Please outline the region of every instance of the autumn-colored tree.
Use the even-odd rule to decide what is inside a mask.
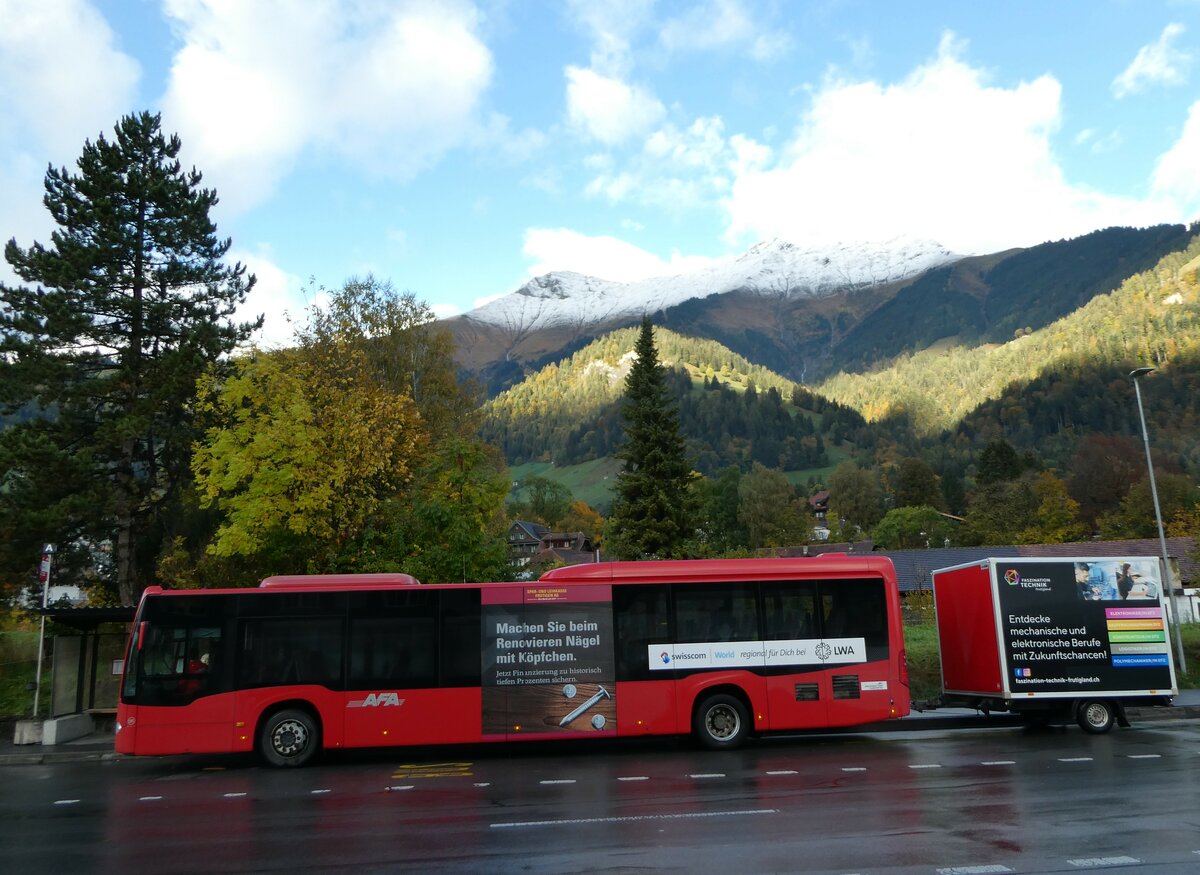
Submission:
[[[1116,511],[1102,517],[1099,521],[1101,537],[1112,539],[1135,538],[1151,538],[1157,536],[1157,526],[1149,479],[1143,479],[1132,486]],[[1169,521],[1192,508],[1200,501],[1200,491],[1192,481],[1184,475],[1168,473],[1157,474],[1156,483],[1161,514],[1164,521]]]
[[[941,504],[942,496],[938,477],[929,464],[922,459],[916,458],[903,458],[896,469],[895,508],[911,506],[916,507],[924,506],[937,507]]]
[[[426,312],[405,297],[398,305],[386,284],[353,282],[332,296],[328,309],[310,311],[311,322],[298,332],[299,347],[237,360],[230,377],[213,376],[205,386],[205,412],[212,424],[193,461],[201,501],[220,513],[209,551],[214,556],[241,557],[249,568],[274,562],[276,571],[407,571],[427,582],[500,579],[506,572],[503,502],[510,482],[499,452],[471,437],[474,414],[446,375],[454,373],[450,356],[427,354],[399,359],[376,343],[375,331],[429,353],[430,346],[411,336],[423,331]],[[433,419],[441,423],[434,431],[412,392],[435,384],[443,387],[422,396]],[[423,371],[405,374],[404,362]]]
[[[742,477],[738,487],[739,502],[738,519],[746,529],[749,547],[783,546],[806,541],[806,521],[797,510],[795,490],[782,472],[754,463],[750,472]]]
[[[1011,545],[1020,541],[1020,536],[1028,527],[1029,521],[1035,517],[1038,501],[1028,477],[1015,480],[1004,480],[990,483],[977,489],[970,499],[962,536],[964,543],[987,545]]]
[[[603,529],[604,519],[601,514],[580,499],[571,502],[566,513],[559,521],[559,528],[565,532],[581,532],[596,544],[599,540]]]
[[[845,526],[855,526],[866,532],[876,525],[883,516],[883,494],[878,473],[871,469],[860,468],[852,462],[844,462],[829,476],[830,510],[837,514]]]
[[[418,452],[426,440],[415,405],[409,396],[387,391],[373,379],[362,354],[353,349],[333,347],[320,354],[312,350],[263,353],[235,362],[232,375],[222,379],[212,376],[202,382],[202,412],[222,425],[212,428],[194,451],[193,468],[203,506],[219,503],[223,516],[210,550],[217,556],[253,555],[263,550],[269,537],[281,530],[322,546],[310,560],[324,566],[411,477]]]
[[[1031,486],[1037,505],[1030,525],[1018,533],[1016,543],[1065,543],[1080,540],[1086,536],[1088,529],[1079,519],[1079,505],[1068,493],[1066,484],[1051,471],[1043,471],[1036,475]]]

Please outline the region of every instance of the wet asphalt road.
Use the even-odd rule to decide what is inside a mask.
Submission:
[[[710,754],[673,740],[529,748],[519,745],[342,755],[300,771],[270,771],[250,759],[179,758],[6,767],[0,770],[0,872],[113,872],[400,871],[497,873],[680,872],[978,873],[1107,871],[1200,872],[1200,720],[1145,724],[1093,738],[1072,727],[1037,731],[1015,728],[772,739],[735,752]]]

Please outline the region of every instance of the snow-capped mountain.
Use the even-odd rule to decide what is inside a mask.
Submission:
[[[881,243],[838,244],[820,247],[803,247],[778,239],[757,244],[742,255],[723,259],[694,272],[630,282],[617,282],[567,271],[554,272],[535,278],[513,292],[465,314],[465,318],[493,325],[515,335],[557,326],[597,325],[671,307],[694,298],[735,291],[784,298],[816,297],[902,280],[959,258],[935,242],[902,237]]]

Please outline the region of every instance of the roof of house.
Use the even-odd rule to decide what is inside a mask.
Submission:
[[[545,535],[551,531],[550,528],[542,524],[530,521],[515,520],[510,528],[510,531],[515,528],[521,529],[529,540],[538,541]]]
[[[900,591],[927,589],[931,586],[930,573],[935,570],[978,561],[992,557],[1066,558],[1079,557],[1161,556],[1161,548],[1158,539],[1132,539],[1112,541],[1090,541],[1053,544],[966,547],[908,550],[880,551],[891,559],[896,569]],[[1177,560],[1183,585],[1197,583],[1198,564],[1188,555],[1196,550],[1196,541],[1192,538],[1167,538],[1167,553],[1170,558]]]

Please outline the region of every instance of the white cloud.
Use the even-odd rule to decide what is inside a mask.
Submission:
[[[745,48],[752,58],[759,61],[768,61],[779,57],[791,47],[791,41],[787,34],[778,30],[771,30],[756,22],[741,0],[708,0],[666,21],[660,30],[659,41],[667,52],[707,51]]]
[[[117,48],[115,36],[105,20],[86,0],[0,0],[0,231],[0,241],[16,238],[23,247],[36,240],[47,244],[54,223],[40,201],[44,192],[42,184],[47,164],[72,167],[86,140],[94,141],[102,132],[109,138],[119,118],[133,110],[140,73],[138,63]],[[0,281],[16,282],[6,262],[0,260]]]
[[[217,0],[166,0],[166,11],[183,46],[174,58],[163,103],[165,120],[182,136],[189,159],[204,169],[227,205],[243,210],[266,197],[306,149],[326,150],[376,173],[399,179],[408,179],[472,135],[479,99],[492,78],[493,57],[478,35],[479,17],[473,5],[457,0],[407,0],[403,2],[308,0],[302,10],[287,0],[234,4]]]
[[[436,319],[446,319],[456,315],[462,312],[461,308],[455,304],[447,303],[433,304],[429,306]],[[498,296],[503,298],[503,295]]]
[[[928,236],[959,252],[995,251],[1083,233],[1108,225],[1142,225],[1179,218],[1169,204],[1108,196],[1066,181],[1050,144],[1061,123],[1061,86],[1049,75],[1010,87],[989,86],[983,73],[960,60],[961,46],[947,33],[936,56],[897,84],[828,80],[814,94],[810,108],[774,166],[742,171],[727,200],[729,239],[782,237],[802,242],[891,238],[904,233]]]
[[[665,115],[665,107],[652,93],[643,87],[605,76],[591,70],[569,65],[566,69],[568,118],[573,126],[606,145],[616,145],[648,130]]]
[[[310,302],[306,302],[301,280],[280,268],[263,252],[231,251],[226,259],[228,263],[240,262],[247,267],[247,274],[255,274],[256,284],[239,309],[236,318],[241,321],[251,321],[264,316],[263,328],[251,339],[255,344],[266,349],[278,348],[294,344],[294,323],[304,319],[304,311]]]
[[[631,243],[606,235],[590,236],[568,229],[533,228],[526,230],[523,251],[526,256],[534,260],[528,271],[529,276],[539,276],[554,271],[567,270],[619,282],[630,282],[653,277],[687,273],[712,264],[716,260],[700,256],[684,256],[676,251],[666,260]]]
[[[1200,100],[1191,106],[1182,134],[1173,147],[1160,158],[1152,178],[1152,184],[1155,194],[1174,203],[1178,207],[1180,219],[1195,220],[1200,218],[1200,161],[1196,160],[1200,153]]]
[[[628,72],[632,63],[632,42],[636,34],[648,25],[654,0],[605,0],[601,3],[594,0],[569,0],[567,7],[570,15],[578,26],[592,38],[591,67],[607,75],[620,76]]]
[[[599,171],[585,187],[585,194],[615,203],[631,201],[676,213],[714,202],[715,198],[729,192],[733,169],[759,165],[769,157],[769,150],[740,135],[725,139],[723,121],[717,116],[699,118],[682,128],[668,122],[645,139],[642,150],[619,169],[610,161],[594,166]]]
[[[1180,85],[1185,83],[1193,58],[1190,52],[1177,49],[1171,44],[1185,32],[1185,27],[1178,23],[1171,23],[1164,29],[1157,42],[1142,47],[1128,67],[1113,80],[1112,92],[1118,99],[1140,92],[1151,84]]]
[[[121,115],[131,111],[140,74],[138,63],[115,47],[115,36],[103,17],[85,0],[0,0],[0,142],[21,135],[33,134],[38,151],[61,163],[78,154],[85,140],[110,131]]]

